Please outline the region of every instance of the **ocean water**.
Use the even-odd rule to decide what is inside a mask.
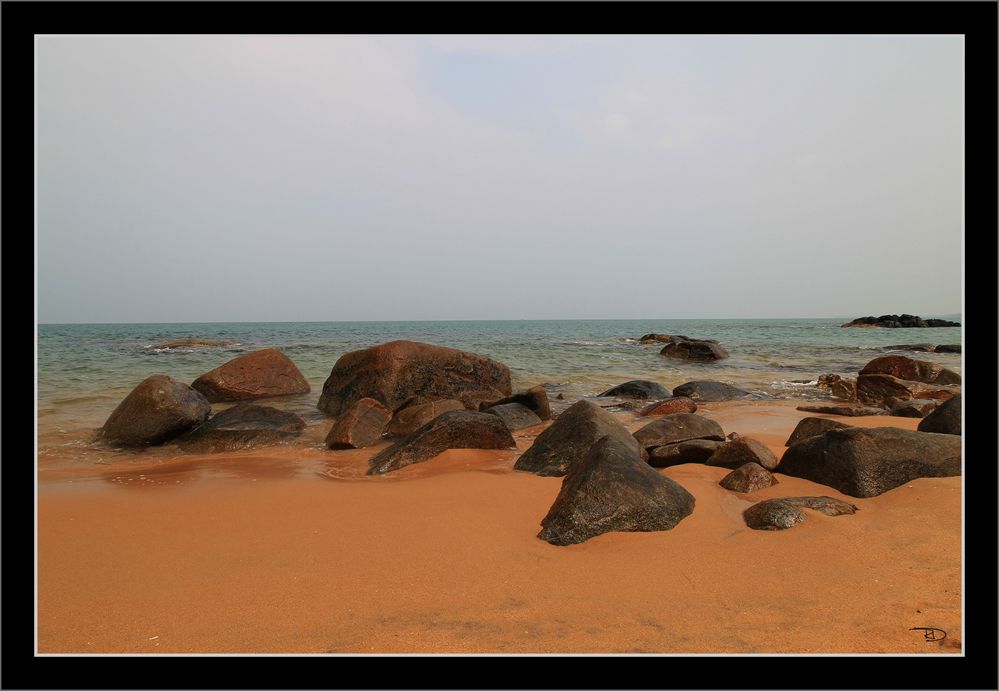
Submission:
[[[507,321],[107,324],[38,325],[38,419],[40,451],[56,446],[86,446],[96,429],[135,385],[151,374],[162,373],[188,383],[201,374],[247,351],[277,346],[295,362],[312,387],[311,393],[267,402],[302,414],[312,423],[323,419],[315,407],[323,384],[337,358],[348,352],[395,339],[422,341],[479,353],[499,360],[510,368],[515,388],[541,384],[569,400],[598,393],[629,379],[650,379],[670,388],[691,380],[713,379],[779,398],[825,399],[825,394],[807,383],[828,372],[853,377],[867,362],[897,344],[961,344],[961,328],[900,329],[840,328],[845,319],[801,319],[793,320],[597,320]],[[716,363],[692,363],[660,357],[660,346],[637,344],[637,338],[652,332],[719,340],[731,356]],[[151,345],[183,336],[234,342],[230,347],[157,350]],[[912,357],[934,361],[960,373],[961,354],[909,353]],[[960,315],[930,315],[959,321]]]

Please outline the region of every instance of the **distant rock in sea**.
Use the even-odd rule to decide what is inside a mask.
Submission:
[[[147,347],[158,350],[184,348],[199,348],[226,347],[236,344],[232,341],[222,340],[214,340],[194,338],[179,338],[148,346]]]
[[[610,397],[612,396],[645,400],[650,399],[663,399],[671,397],[671,392],[660,384],[658,383],[646,380],[633,380],[620,384],[598,395],[601,397]]]
[[[870,316],[858,318],[840,326],[845,327],[870,327],[893,328],[916,328],[939,327],[960,327],[960,323],[939,319],[930,319],[924,320],[917,316],[906,314],[901,315],[883,315],[878,317]]]
[[[701,362],[712,362],[730,357],[728,353],[716,340],[693,339],[682,336],[671,336],[668,343],[661,349],[660,355],[664,357]]]

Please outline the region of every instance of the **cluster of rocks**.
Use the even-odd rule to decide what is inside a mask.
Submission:
[[[882,350],[889,351],[905,350],[916,352],[956,353],[962,353],[962,348],[961,344],[942,344],[938,345],[930,344],[902,344],[898,345],[887,346]]]
[[[916,328],[939,327],[959,327],[960,323],[939,319],[922,319],[917,316],[906,314],[900,315],[882,315],[878,317],[870,316],[858,318],[842,325],[842,327],[870,327],[893,328]]]
[[[691,338],[681,335],[673,335],[650,333],[641,337],[638,342],[643,345],[654,344],[664,344],[659,354],[664,357],[700,362],[712,362],[729,357],[728,352],[721,346],[717,340]]]

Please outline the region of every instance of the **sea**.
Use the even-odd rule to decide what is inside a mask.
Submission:
[[[909,344],[962,344],[961,328],[886,329],[882,328],[840,328],[847,319],[789,319],[665,320],[621,320],[318,322],[122,324],[39,324],[37,328],[37,415],[39,456],[64,459],[90,457],[65,451],[91,449],[95,432],[132,388],[151,374],[165,374],[188,384],[204,373],[246,352],[277,346],[294,361],[312,387],[311,393],[266,402],[301,414],[310,425],[325,421],[315,406],[324,382],[338,358],[348,352],[402,338],[483,354],[509,366],[515,388],[544,384],[552,397],[560,394],[568,401],[595,395],[626,380],[643,379],[655,381],[670,389],[691,380],[719,380],[764,396],[782,399],[823,400],[829,396],[813,384],[820,375],[831,373],[853,377],[870,359],[894,352],[936,362],[961,373],[961,354],[897,351],[893,346]],[[731,357],[712,363],[685,362],[659,356],[660,345],[640,345],[637,340],[649,332],[718,340]],[[161,349],[153,346],[178,337],[230,341],[225,347]],[[961,315],[928,315],[960,322]]]

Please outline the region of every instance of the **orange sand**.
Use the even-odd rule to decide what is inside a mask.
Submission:
[[[562,480],[511,471],[515,453],[457,450],[379,478],[362,477],[369,450],[334,452],[284,447],[237,455],[188,458],[139,469],[106,471],[101,481],[42,481],[39,497],[39,653],[262,653],[788,653],[959,653],[961,649],[961,478],[921,479],[872,499],[855,499],[809,481],[778,475],[781,484],[751,495],[737,495],[716,485],[728,471],[693,463],[662,470],[696,496],[696,512],[669,532],[604,534],[579,545],[556,548],[535,537]],[[752,531],[743,524],[740,513],[757,500],[792,495],[826,495],[846,499],[861,508],[855,516],[828,517],[809,511],[806,523],[782,532]],[[808,415],[786,404],[707,404],[702,411],[731,431],[755,437],[778,453],[797,420]],[[917,419],[879,417],[842,419],[856,425],[915,428]],[[943,642],[928,642],[914,627],[935,627],[948,632]],[[518,434],[521,451],[540,429]],[[647,422],[622,415],[633,429]]]

